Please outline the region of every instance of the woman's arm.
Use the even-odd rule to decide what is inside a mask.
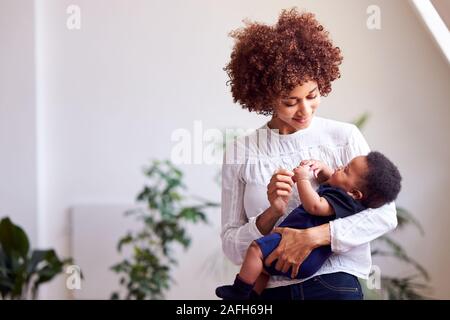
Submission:
[[[271,231],[278,220],[286,210],[289,199],[292,192],[291,187],[293,184],[291,177],[293,173],[286,170],[280,170],[273,176],[268,186],[267,195],[271,206],[259,215],[248,219],[245,212],[243,199],[245,188],[245,184],[241,178],[240,172],[243,162],[236,159],[228,159],[227,154],[230,149],[225,152],[222,168],[222,187],[221,206],[222,228],[221,235],[223,252],[234,264],[241,264],[244,258],[246,250],[252,241],[263,236]],[[230,146],[234,149],[234,144]]]
[[[369,209],[348,217],[331,221],[330,222],[331,247],[333,252],[338,253],[344,253],[362,244],[367,243],[396,228],[397,224],[397,220],[395,203],[393,202],[376,209]]]
[[[256,226],[262,235],[266,235],[271,232],[273,228],[278,220],[283,214],[283,213],[278,212],[274,209],[271,207],[267,208],[262,214],[258,215],[256,219]]]
[[[329,223],[307,229],[275,228],[273,232],[277,232],[282,235],[282,239],[278,247],[269,255],[265,261],[268,267],[273,261],[278,260],[275,266],[276,269],[286,272],[292,267],[292,277],[295,278],[298,272],[299,267],[310,253],[314,249],[320,246],[327,245],[331,245],[332,251],[336,253],[343,253],[355,247],[373,240],[396,227],[395,203],[391,203],[376,209],[369,209],[348,217],[331,221]]]
[[[242,263],[247,249],[252,241],[262,236],[256,225],[256,217],[248,219],[245,213],[243,199],[244,195],[245,185],[240,176],[240,171],[243,165],[236,159],[227,159],[227,151],[225,151],[222,169],[221,211],[221,232],[222,248],[224,253],[233,263],[238,265]]]

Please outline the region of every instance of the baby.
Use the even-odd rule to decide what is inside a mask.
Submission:
[[[341,167],[334,171],[324,163],[316,160],[304,160],[294,170],[293,180],[296,184],[301,202],[300,206],[293,210],[279,226],[300,229],[304,229],[327,223],[333,219],[346,217],[369,208],[377,208],[396,199],[401,187],[401,176],[396,166],[380,152],[371,152],[366,156],[358,156],[352,159],[345,167]],[[269,267],[264,267],[264,260],[279,244],[282,236],[278,233],[273,233],[253,241],[248,250],[239,273],[236,277],[233,285],[221,286],[216,289],[216,296],[228,300],[238,300],[249,299],[252,294],[260,294],[265,287],[270,275],[283,275],[288,277],[292,274],[291,269],[284,273],[275,269],[275,262]],[[300,266],[296,279],[304,279],[315,274],[332,253],[330,246],[322,246],[313,250]],[[320,186],[315,192],[309,179],[312,170]]]

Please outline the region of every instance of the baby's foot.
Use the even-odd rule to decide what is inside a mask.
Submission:
[[[249,300],[251,291],[248,293],[237,290],[233,285],[228,285],[224,286],[221,286],[217,288],[216,289],[216,295],[221,298],[225,300]]]
[[[233,285],[219,286],[221,287],[216,288],[216,295],[221,298],[225,300],[249,300],[251,296],[253,290],[254,284],[248,284],[241,280],[237,274]]]

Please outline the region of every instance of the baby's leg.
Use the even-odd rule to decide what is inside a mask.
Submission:
[[[263,270],[263,255],[259,246],[256,242],[252,242],[247,251],[246,256],[241,267],[239,274],[240,279],[248,284],[254,284],[261,274]]]
[[[260,275],[256,281],[255,285],[253,289],[259,296],[266,287],[269,280],[270,276],[267,272],[263,271]]]
[[[219,286],[221,287],[216,288],[216,294],[217,296],[226,300],[246,300],[250,298],[255,285],[263,270],[263,255],[259,247],[256,242],[252,242],[248,249],[239,274],[236,277],[233,285]],[[262,283],[258,282],[258,287],[261,287]]]

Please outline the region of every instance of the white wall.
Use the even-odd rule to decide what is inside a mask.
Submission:
[[[8,216],[24,228],[33,243],[37,240],[36,209],[37,203],[36,148],[35,100],[34,39],[34,27],[33,2],[24,0],[10,1],[1,1],[0,8],[0,145],[0,218]]]
[[[398,164],[404,177],[404,188],[398,203],[409,209],[424,224],[426,235],[423,239],[412,232],[405,232],[398,236],[407,249],[430,271],[435,289],[433,297],[450,299],[450,285],[445,280],[450,262],[447,247],[450,237],[446,231],[450,218],[444,200],[447,195],[442,187],[450,182],[449,153],[446,143],[449,131],[450,72],[445,60],[406,1],[371,1],[361,0],[331,1],[169,1],[62,1],[36,1],[37,109],[39,140],[39,236],[41,244],[56,247],[62,255],[70,255],[69,221],[68,212],[70,207],[80,205],[130,203],[144,182],[140,169],[149,159],[169,157],[173,143],[169,140],[173,130],[182,127],[192,130],[193,120],[202,119],[204,128],[259,127],[267,118],[248,113],[233,104],[222,68],[228,60],[232,44],[226,33],[242,25],[241,20],[246,17],[270,23],[275,21],[280,10],[296,5],[315,12],[345,54],[341,79],[336,82],[332,94],[323,100],[320,112],[322,116],[348,121],[369,110],[372,116],[364,132],[371,146],[384,152]],[[212,227],[193,228],[196,233],[192,249],[180,258],[182,267],[175,272],[178,284],[168,297],[186,297],[195,284],[195,297],[214,297],[209,286],[198,286],[199,263],[205,260],[203,248],[207,239],[213,247],[219,246],[218,232],[219,216],[218,211],[211,215]],[[185,165],[184,169],[191,192],[215,200],[219,199],[219,189],[212,181],[218,167],[203,165]],[[366,28],[366,7],[375,3],[381,7],[382,29],[374,32]],[[81,7],[81,30],[71,31],[66,28],[66,8],[71,3]],[[43,298],[67,297],[61,278],[43,291]],[[10,172],[15,162],[9,159],[0,169]],[[24,69],[13,69],[8,72],[19,78]],[[11,158],[17,144],[8,146],[6,154]],[[28,176],[21,172],[16,181],[28,181]],[[391,267],[391,272],[402,272],[402,267]],[[34,199],[35,190],[31,193],[22,199]],[[22,149],[26,152],[33,149],[33,144]],[[16,22],[7,24],[16,29]]]

